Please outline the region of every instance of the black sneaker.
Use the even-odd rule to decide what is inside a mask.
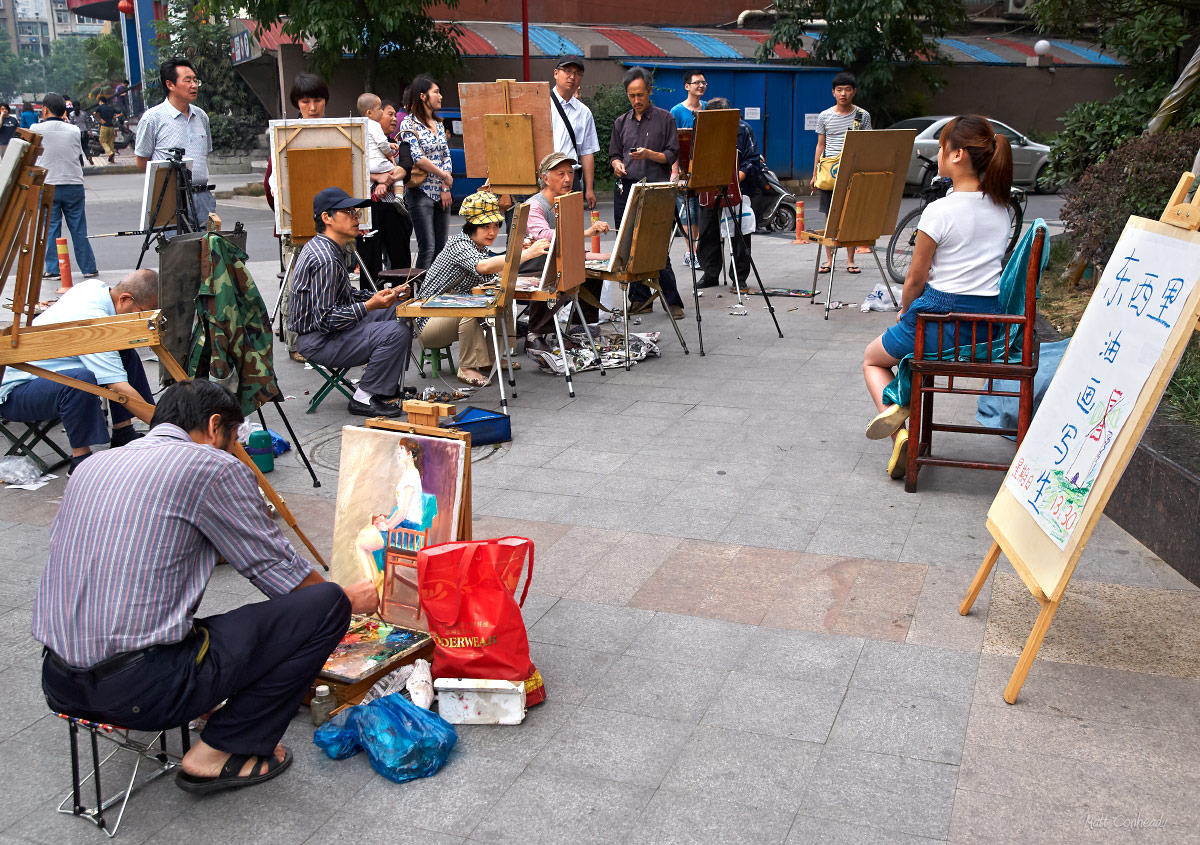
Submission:
[[[696,284],[696,288],[701,289],[720,286],[719,280],[701,279]]]
[[[90,452],[82,455],[71,457],[67,473],[69,478],[85,460],[91,457],[92,453]]]
[[[551,352],[553,351],[549,344],[540,336],[536,335],[527,335],[525,345],[526,352]]]
[[[44,273],[42,277],[44,279],[60,279],[60,273],[55,272],[53,273]]]
[[[143,437],[144,433],[135,429],[132,425],[113,429],[110,441],[110,448],[118,448]]]
[[[389,402],[377,396],[373,396],[368,404],[352,399],[348,401],[348,409],[351,414],[367,417],[373,417],[377,416],[393,418],[401,417],[405,413],[398,402],[394,401]]]

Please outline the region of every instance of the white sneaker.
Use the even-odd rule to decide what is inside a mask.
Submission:
[[[697,262],[695,254],[687,251],[684,258],[684,266],[688,268],[698,268],[699,266]]]

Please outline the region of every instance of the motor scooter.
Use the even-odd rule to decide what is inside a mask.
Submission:
[[[756,233],[766,233],[780,231],[791,231],[795,228],[797,199],[782,184],[776,175],[771,169],[764,167],[763,173],[766,184],[759,194],[751,200],[757,226]]]

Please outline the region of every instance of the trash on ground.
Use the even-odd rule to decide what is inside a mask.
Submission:
[[[372,767],[382,776],[397,783],[433,775],[444,765],[457,741],[457,735],[453,727],[437,714],[421,708],[396,692],[367,703],[346,708],[314,732],[313,742],[333,759],[347,759],[364,750]]]
[[[522,722],[526,713],[526,699],[524,683],[499,680],[456,678],[439,678],[433,683],[437,691],[438,711],[449,724],[473,724],[516,725]]]

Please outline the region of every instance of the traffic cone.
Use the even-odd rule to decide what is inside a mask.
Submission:
[[[67,240],[64,236],[56,239],[56,245],[61,283],[61,287],[55,292],[62,295],[73,286],[71,271],[71,267]]]
[[[796,225],[796,239],[791,243],[796,244],[804,243],[808,242],[800,239],[800,234],[805,228],[805,212],[804,201],[802,200],[797,202]]]
[[[599,253],[601,248],[601,236],[597,234],[591,237],[591,251],[594,253]],[[590,212],[593,225],[599,221],[600,217],[600,213],[597,209]]]

